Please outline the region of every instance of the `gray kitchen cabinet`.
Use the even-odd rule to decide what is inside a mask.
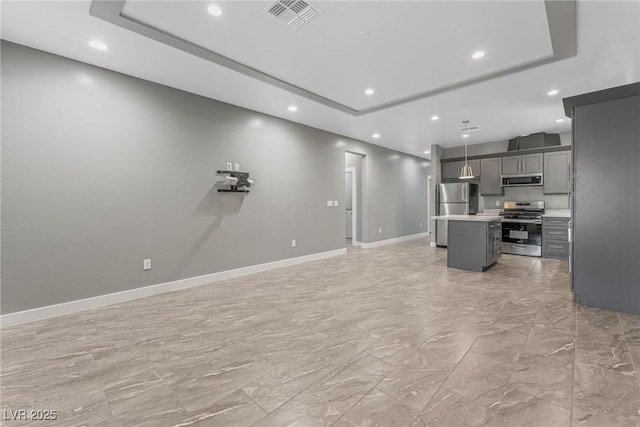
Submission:
[[[544,153],[544,175],[543,192],[546,194],[568,194],[570,189],[571,153],[570,151],[563,151],[559,152],[554,152]]]
[[[517,156],[502,157],[502,174],[506,175],[510,175],[519,174],[520,170],[521,156],[517,154]]]
[[[458,179],[462,171],[462,169],[465,163],[464,161],[459,161],[455,162],[442,162],[442,180],[451,180]],[[468,160],[469,167],[471,166],[474,176],[479,177],[481,168],[480,159]]]
[[[537,153],[535,154],[522,155],[522,168],[521,173],[543,173],[543,153]]]
[[[535,153],[533,154],[528,154],[503,157],[502,162],[502,175],[513,175],[529,173],[539,173],[543,172],[543,153]]]
[[[449,220],[448,229],[447,267],[480,272],[484,271],[496,263],[501,256],[501,243],[502,237],[500,220],[486,221]]]
[[[542,225],[542,258],[550,258],[568,260],[569,258],[568,224],[570,220],[569,218],[544,217]]]
[[[476,178],[481,176],[481,164],[480,159],[476,159],[472,160],[468,160],[468,164],[472,169],[473,174]],[[461,162],[461,170],[464,165],[464,162]]]
[[[460,170],[461,166],[460,162],[451,162],[447,163],[442,163],[442,180],[451,179],[457,179],[460,175]]]
[[[480,166],[481,170],[479,192],[483,195],[503,195],[503,188],[501,184],[502,158],[498,157],[496,158],[484,158],[480,160]],[[474,174],[476,173],[474,168]]]

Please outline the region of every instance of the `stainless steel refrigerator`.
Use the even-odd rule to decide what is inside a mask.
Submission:
[[[477,184],[468,182],[461,182],[457,183],[448,183],[440,184],[437,189],[437,215],[473,215],[477,213],[478,209],[479,192]],[[436,244],[439,246],[447,246],[448,221],[439,219],[436,222]]]

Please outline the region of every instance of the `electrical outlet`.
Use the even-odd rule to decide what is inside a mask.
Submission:
[[[421,228],[423,227],[423,223],[421,221],[419,224],[420,229]]]
[[[143,270],[150,270],[151,268],[151,259],[147,259],[143,260]]]
[[[291,242],[291,247],[294,248],[296,247],[296,241],[294,238]]]
[[[227,162],[226,165],[226,170],[231,171],[232,169],[232,164],[231,162]]]
[[[339,202],[340,201],[336,200],[333,202],[334,206],[334,207],[338,207],[339,206]]]
[[[240,165],[239,163],[235,163],[234,166],[234,170],[236,171],[240,171]]]
[[[500,207],[500,201],[496,201],[495,203],[496,207]]]
[[[382,234],[382,228],[379,228],[378,230],[378,234]]]
[[[327,200],[327,207],[333,207],[333,201],[329,200]]]

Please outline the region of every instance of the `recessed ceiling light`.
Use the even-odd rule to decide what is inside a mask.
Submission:
[[[375,133],[371,136],[374,138],[379,138],[380,136],[380,134],[379,133]]]
[[[371,88],[369,88],[365,90],[365,94],[368,95],[373,95],[375,92],[375,90]]]
[[[565,119],[563,118],[559,118],[561,119],[557,119],[556,122],[557,123],[561,123],[565,121]]]
[[[288,108],[288,111],[292,112],[296,112],[298,109],[298,107],[294,105],[290,105]]]
[[[435,115],[434,114],[431,118],[432,121],[436,121],[439,120],[439,116]]]
[[[89,43],[90,46],[96,49],[101,50],[105,50],[108,48],[106,44],[100,41],[96,40],[91,40]]]
[[[485,56],[485,52],[483,51],[476,51],[472,56],[473,59],[479,59]]]
[[[222,14],[222,10],[216,5],[210,5],[208,8],[208,13],[214,16],[219,16]]]
[[[558,94],[560,92],[556,89],[554,89],[550,90],[547,94],[549,96],[553,96]]]
[[[431,152],[427,150],[428,151],[424,151],[424,154],[428,154]]]
[[[464,138],[468,138],[469,136],[469,134],[463,134],[462,137]]]
[[[369,40],[371,36],[368,32],[360,32],[356,34],[356,38],[363,41]]]

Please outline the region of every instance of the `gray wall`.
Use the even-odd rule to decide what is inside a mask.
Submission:
[[[363,189],[367,194],[362,225],[365,242],[419,233],[418,218],[426,218],[426,178],[428,167],[424,160],[365,143],[17,45],[2,42],[2,314],[293,257],[344,248],[344,209],[326,207],[326,200],[339,200],[344,207],[344,150],[366,154]],[[217,193],[215,169],[224,169],[226,162],[240,162],[242,170],[250,172],[256,183],[249,195]],[[142,271],[142,259],[152,258],[152,271]],[[291,239],[297,239],[297,248],[291,248]]]
[[[640,95],[575,107],[574,119],[575,133],[574,158],[575,186],[573,227],[574,231],[573,248],[574,267],[573,272],[575,292],[583,304],[619,311],[640,314],[640,278],[638,272],[640,254]]]

